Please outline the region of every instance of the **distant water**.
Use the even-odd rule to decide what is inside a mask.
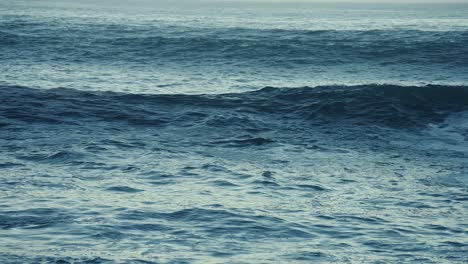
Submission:
[[[0,6],[0,263],[468,263],[468,5],[372,5],[215,3],[139,5],[105,2],[80,4],[57,1],[3,1]]]

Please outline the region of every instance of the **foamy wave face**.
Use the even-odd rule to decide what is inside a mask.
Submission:
[[[447,117],[442,123],[436,124],[430,124],[426,130],[422,132],[429,137],[427,140],[422,141],[420,146],[423,148],[439,150],[446,150],[457,151],[461,153],[468,153],[468,112],[466,111],[460,112],[454,113]]]

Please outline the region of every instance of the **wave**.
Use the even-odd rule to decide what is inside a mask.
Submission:
[[[47,56],[63,60],[80,61],[124,61],[128,63],[155,62],[167,60],[176,61],[196,60],[205,61],[219,60],[235,62],[252,61],[285,67],[293,65],[309,64],[316,65],[338,65],[343,63],[376,62],[385,65],[402,63],[409,64],[442,63],[452,66],[467,66],[468,55],[468,33],[464,31],[373,30],[288,30],[280,29],[207,28],[165,27],[161,26],[128,28],[123,26],[105,27],[98,27],[87,25],[68,25],[64,28],[59,26],[55,27],[48,24],[41,26],[34,25],[34,31],[7,26],[0,34],[0,45],[11,48],[11,58],[23,57],[28,59]]]
[[[439,85],[417,86],[375,85],[371,84],[355,86],[331,86],[292,88],[280,88],[268,87],[252,92],[209,95],[189,95],[185,94],[167,95],[159,94],[155,95],[133,94],[110,92],[88,92],[62,88],[45,90],[16,86],[3,86],[0,90],[0,121],[3,127],[16,124],[81,125],[90,122],[125,123],[131,126],[163,127],[168,126],[199,126],[225,128],[234,126],[252,131],[267,131],[271,122],[288,122],[294,120],[313,125],[379,125],[391,127],[406,127],[423,126],[429,123],[441,122],[451,113],[466,110],[468,106],[468,86],[447,86]],[[238,141],[226,142],[218,141],[219,144],[237,145],[250,144],[259,145],[271,143],[270,139],[244,138]]]

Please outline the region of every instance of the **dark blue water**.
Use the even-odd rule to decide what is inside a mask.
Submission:
[[[0,6],[0,263],[468,263],[468,78],[468,9],[466,5],[364,5],[232,3],[141,4],[41,1],[5,1]]]

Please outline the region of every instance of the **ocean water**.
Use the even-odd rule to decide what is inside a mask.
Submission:
[[[0,1],[0,263],[468,263],[468,4],[339,4],[226,2],[112,1]]]

